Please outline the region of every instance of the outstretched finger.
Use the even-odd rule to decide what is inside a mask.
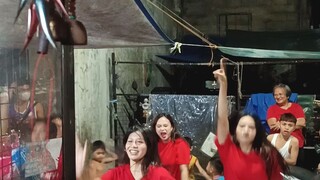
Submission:
[[[224,58],[221,58],[220,61],[220,69],[224,69]]]
[[[224,57],[220,59],[220,69],[223,69],[225,72],[225,68],[226,70],[225,62],[229,60],[230,59]]]

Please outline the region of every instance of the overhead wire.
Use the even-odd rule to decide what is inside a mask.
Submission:
[[[159,5],[174,16],[175,16],[175,18],[179,19],[181,23],[182,22],[186,24],[195,31],[198,31],[196,32],[200,34],[204,37],[206,35],[199,30],[193,26],[189,23],[174,12],[162,4],[158,2]]]
[[[179,16],[175,14],[175,13],[170,10],[169,13],[165,11],[156,4],[149,0],[146,0],[156,8],[165,14],[177,23],[189,31],[200,39],[204,42],[205,42],[209,45],[214,48],[216,47],[216,45],[212,43],[208,40],[199,34],[199,33],[204,34],[190,24],[188,22],[187,25],[184,24],[176,18],[174,18]],[[157,3],[163,7],[165,7],[165,6],[158,2]],[[178,17],[181,19],[183,18]],[[169,8],[164,8],[167,9]],[[186,22],[185,20],[184,22]],[[172,14],[174,15],[171,15]],[[174,16],[176,17],[173,17]],[[196,31],[198,32],[195,32]]]
[[[189,23],[184,20],[175,13],[174,12],[170,10],[162,4],[156,1],[160,6],[167,10],[168,11],[166,11],[161,8],[156,4],[149,0],[148,1],[149,3],[172,19],[174,21],[180,25],[184,28],[186,29],[194,35],[196,36],[204,42],[208,44],[207,48],[208,47],[210,47],[211,51],[211,57],[209,61],[209,65],[210,64],[213,62],[214,56],[213,50],[217,48],[217,45],[214,44],[207,39],[203,37],[204,33],[202,33],[197,29]],[[201,33],[202,35],[199,34]],[[173,17],[174,16],[176,17]],[[187,24],[184,24],[185,23]]]
[[[199,45],[183,43],[179,43],[179,45],[175,44],[174,48],[178,47],[179,49],[182,45],[186,46],[190,46],[207,47],[211,49],[211,57],[209,63],[206,63],[206,65],[210,65],[214,68],[214,63],[213,58],[214,60],[214,54],[213,50],[218,48],[218,46],[214,44],[207,39],[203,37],[205,33],[202,33],[197,29],[194,27],[189,23],[180,17],[175,13],[162,4],[156,1],[162,8],[161,8],[150,0],[148,0],[149,3],[172,19],[174,21],[200,39],[204,42],[208,44],[209,45]],[[237,70],[238,93],[240,99],[242,98],[241,85],[242,81],[243,63],[241,63],[241,76],[240,73],[240,64],[231,60],[227,58],[223,57],[225,60],[232,64],[236,66]],[[202,64],[197,63],[195,64],[200,65],[204,65],[201,63]],[[161,9],[164,8],[165,10]],[[180,53],[180,48],[179,51]]]

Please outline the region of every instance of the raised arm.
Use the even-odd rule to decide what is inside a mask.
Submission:
[[[218,103],[218,107],[217,134],[219,144],[223,144],[225,141],[229,132],[228,112],[227,92],[227,78],[225,72],[225,63],[224,65],[225,58],[220,59],[220,69],[218,69],[213,72],[214,76],[217,80],[220,86],[219,92]]]
[[[110,150],[106,148],[107,155],[111,155],[109,156],[104,158],[102,162],[105,163],[109,163],[118,159],[118,155],[113,152]]]
[[[75,143],[76,159],[76,168],[75,166],[76,174],[76,179],[80,179],[83,172],[86,157],[87,149],[87,142],[86,140],[84,145],[83,147],[79,141],[79,139],[78,135],[76,135],[75,139]]]
[[[43,105],[41,103],[37,103],[35,106],[37,117],[39,119],[44,119],[45,118]]]
[[[200,174],[204,177],[205,177],[206,180],[212,180],[212,179],[206,172],[202,167],[199,162],[198,159],[197,159],[195,163],[196,166]]]

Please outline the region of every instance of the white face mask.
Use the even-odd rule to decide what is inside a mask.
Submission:
[[[18,96],[20,100],[25,101],[29,100],[30,96],[30,91],[22,91],[24,92],[19,92],[19,95]]]

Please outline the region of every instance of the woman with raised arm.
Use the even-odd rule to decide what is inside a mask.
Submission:
[[[237,180],[251,180],[259,178],[261,180],[282,180],[283,178],[280,172],[285,173],[287,172],[287,167],[284,160],[275,147],[274,148],[267,139],[263,126],[257,116],[243,113],[232,113],[229,120],[228,117],[227,84],[227,80],[225,68],[225,61],[229,60],[223,57],[220,61],[220,69],[213,72],[214,76],[220,85],[218,101],[217,136],[215,143],[217,145],[219,154],[224,167],[224,175],[226,179]]]

